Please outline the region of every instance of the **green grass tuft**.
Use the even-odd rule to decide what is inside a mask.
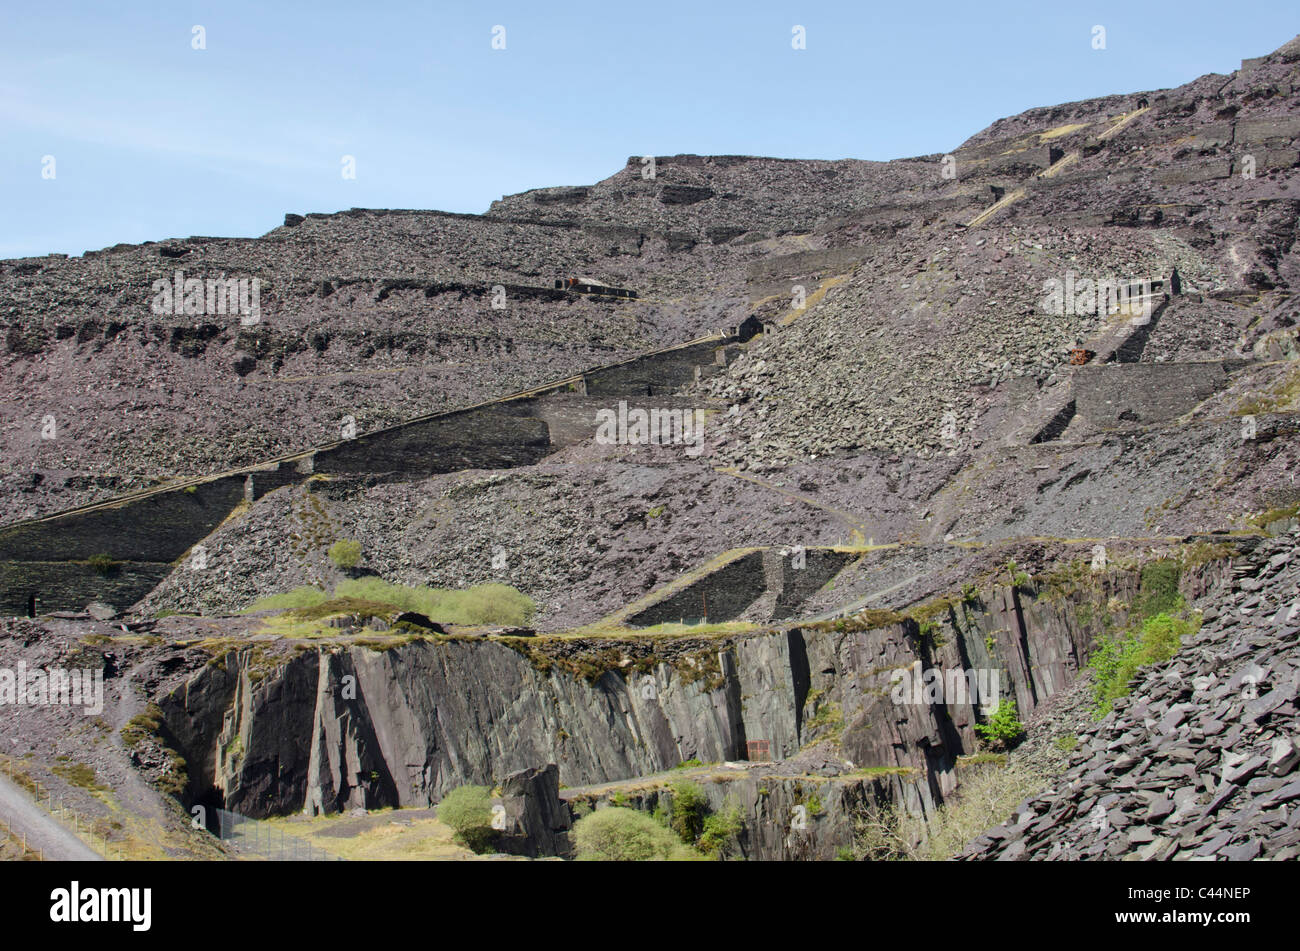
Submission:
[[[529,623],[537,607],[529,596],[507,585],[496,583],[483,584],[461,591],[423,587],[409,587],[390,583],[376,577],[342,580],[329,594],[320,589],[307,586],[261,599],[246,608],[245,613],[268,610],[293,612],[294,616],[307,620],[316,620],[336,614],[382,615],[406,611],[417,612],[438,623],[462,625],[520,625]]]

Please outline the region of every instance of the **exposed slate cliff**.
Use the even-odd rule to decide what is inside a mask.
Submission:
[[[994,588],[987,597],[938,603],[924,632],[914,619],[894,616],[716,637],[653,639],[416,639],[384,651],[354,644],[306,649],[273,668],[255,650],[233,651],[202,669],[160,700],[167,733],[190,766],[189,800],[216,802],[251,816],[436,803],[449,790],[465,783],[490,784],[519,769],[554,762],[565,785],[602,783],[669,770],[684,761],[720,762],[748,759],[750,741],[765,741],[772,759],[790,758],[811,744],[831,740],[849,770],[866,767],[907,767],[919,777],[908,807],[927,811],[954,789],[956,757],[975,749],[974,725],[989,712],[989,698],[949,688],[938,698],[898,697],[893,683],[902,673],[980,671],[996,677],[997,691],[1027,713],[1071,682],[1101,626],[1100,612],[1077,608],[1118,598],[1130,603],[1138,593],[1139,571],[1113,569],[1067,591]],[[1184,573],[1184,588],[1194,594],[1220,562]]]

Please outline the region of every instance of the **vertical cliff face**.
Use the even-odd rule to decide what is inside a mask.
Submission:
[[[1092,576],[1069,591],[999,587],[983,598],[937,602],[923,621],[885,616],[876,624],[831,623],[711,639],[683,639],[689,651],[646,640],[415,640],[384,651],[350,644],[305,650],[270,670],[254,651],[231,652],[161,700],[168,734],[190,765],[190,800],[216,801],[251,816],[437,803],[449,790],[465,783],[492,784],[514,771],[554,762],[565,786],[611,782],[671,769],[687,759],[714,762],[749,759],[750,741],[759,741],[775,760],[787,759],[811,744],[829,741],[846,769],[909,767],[916,779],[902,799],[914,811],[930,810],[956,787],[956,757],[975,748],[974,726],[1002,698],[1013,698],[1022,716],[1073,681],[1108,610],[1122,614],[1139,594],[1139,572],[1131,570]],[[1183,587],[1195,595],[1218,567],[1184,572]]]

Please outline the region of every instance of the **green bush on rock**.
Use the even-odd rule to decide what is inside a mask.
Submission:
[[[578,861],[681,861],[698,860],[701,856],[685,845],[667,828],[657,822],[648,814],[629,808],[610,806],[598,810],[577,821],[573,831]]]
[[[451,790],[437,806],[437,819],[452,829],[456,840],[477,853],[488,851],[497,835],[492,826],[491,791],[488,787],[468,785]]]

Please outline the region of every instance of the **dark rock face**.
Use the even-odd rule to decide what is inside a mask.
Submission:
[[[1300,856],[1300,777],[1296,745],[1300,724],[1300,532],[1272,539],[1236,566],[1204,617],[1203,626],[1169,662],[1141,671],[1129,697],[1116,701],[1114,712],[1082,733],[1070,767],[1048,790],[1021,803],[1012,819],[972,842],[967,858],[1008,860],[1122,858],[1197,860],[1295,859]]]
[[[430,805],[460,784],[490,784],[539,762],[553,763],[565,785],[607,783],[666,770],[691,759],[712,762],[743,760],[757,740],[774,760],[788,759],[812,743],[834,736],[845,762],[907,773],[892,795],[919,811],[930,810],[956,787],[956,758],[974,749],[979,706],[989,703],[962,676],[969,669],[997,676],[996,694],[1013,698],[1026,714],[1072,683],[1101,621],[1080,622],[1072,597],[1038,597],[1028,590],[995,589],[986,596],[947,609],[942,643],[921,637],[915,621],[819,626],[667,642],[568,638],[536,645],[488,639],[415,641],[379,651],[357,646],[302,652],[286,662],[269,663],[237,650],[173,687],[159,702],[182,757],[193,764],[190,800],[224,799],[229,808],[259,816],[305,810],[314,814],[360,807]],[[962,688],[947,687],[939,700],[895,693],[898,676],[933,667]],[[1137,573],[1117,570],[1097,579],[1099,588],[1085,597],[1133,599],[1137,592]],[[535,820],[527,820],[527,836],[540,836]],[[1192,571],[1183,583],[1194,587],[1201,575]],[[551,781],[528,775],[520,784]]]
[[[664,187],[660,194],[660,201],[668,205],[688,205],[713,198],[715,194],[712,189],[707,188],[679,185],[670,185]]]

